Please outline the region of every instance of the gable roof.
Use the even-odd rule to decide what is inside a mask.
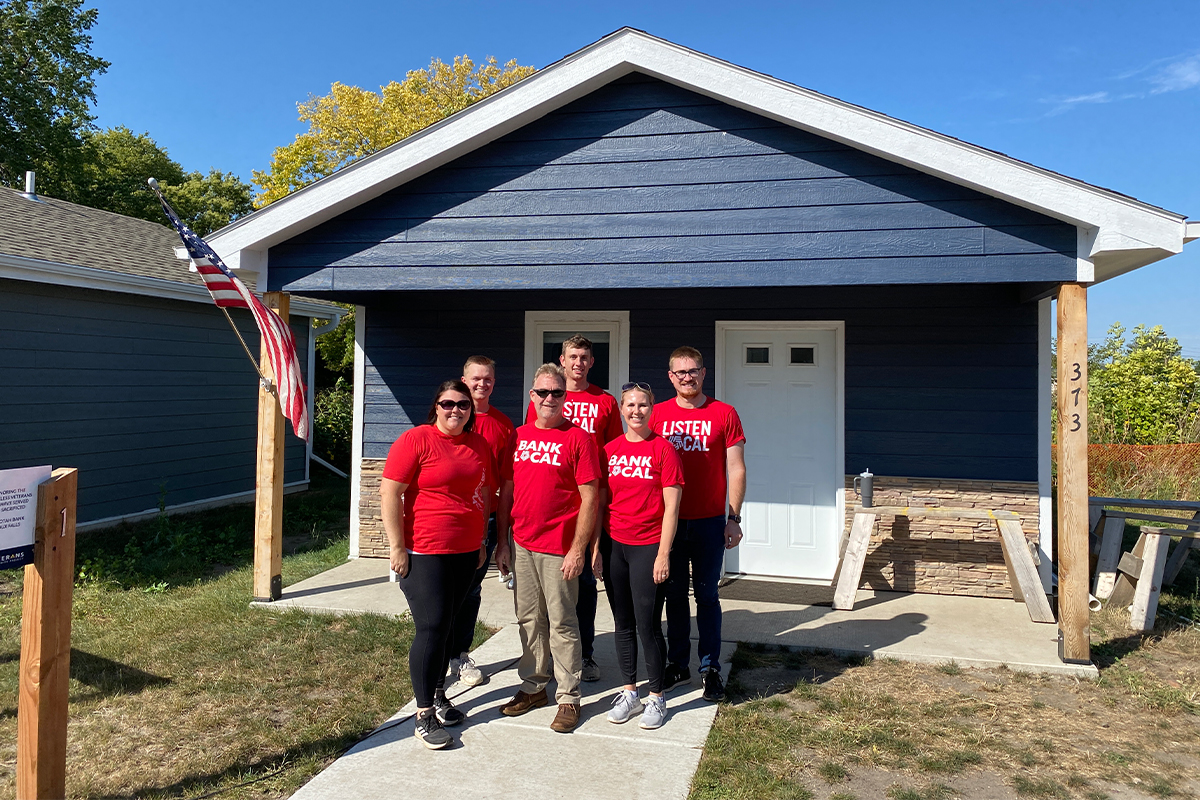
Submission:
[[[212,302],[201,277],[175,255],[181,243],[177,233],[164,225],[39,195],[35,201],[16,191],[0,186],[0,278],[26,280],[200,302]],[[292,312],[301,316],[340,317],[343,310],[325,301],[292,298]],[[253,292],[257,275],[244,273],[238,275]]]
[[[623,28],[504,90],[227,226],[208,240],[228,263],[265,272],[267,249],[482,146],[633,71],[642,72],[712,98],[1075,225],[1080,237],[1078,281],[1103,280],[1180,252],[1184,243],[1200,237],[1200,225],[1177,214],[1018,160],[720,60],[630,28]]]

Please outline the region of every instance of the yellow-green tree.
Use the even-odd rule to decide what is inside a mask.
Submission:
[[[309,124],[309,130],[297,136],[292,144],[274,150],[269,170],[253,172],[253,181],[261,189],[254,202],[260,208],[359,159],[376,152],[532,74],[536,69],[510,61],[501,65],[492,57],[477,65],[465,54],[448,65],[435,57],[427,68],[408,72],[403,81],[389,83],[376,92],[334,82],[329,94],[298,104],[300,120]]]

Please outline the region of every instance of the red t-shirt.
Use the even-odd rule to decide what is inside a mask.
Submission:
[[[454,437],[444,434],[434,425],[420,425],[402,434],[391,447],[382,476],[406,485],[404,508],[404,546],[412,552],[419,554],[450,554],[479,550],[485,533],[485,502],[498,482],[498,469],[486,439],[477,433],[467,432]]]
[[[661,538],[665,505],[662,488],[684,484],[683,468],[675,449],[661,436],[653,435],[645,441],[631,442],[623,435],[606,444],[604,453],[608,476],[609,502],[609,533],[614,540],[627,545],[644,545],[658,543]]]
[[[511,460],[511,455],[515,428],[510,419],[502,412],[493,406],[489,406],[489,410],[485,413],[476,413],[474,431],[486,438],[494,457],[497,465],[502,465]]]
[[[680,519],[701,519],[725,514],[727,495],[726,450],[746,440],[738,414],[732,406],[709,397],[699,409],[685,409],[673,398],[655,405],[651,420],[652,429],[668,440],[676,449],[682,462],[686,484],[681,502]]]
[[[512,525],[515,542],[530,551],[555,555],[566,555],[574,541],[581,500],[578,486],[601,478],[599,456],[592,438],[580,427],[568,422],[559,428],[541,429],[530,423],[516,429],[513,456],[506,474],[514,483]]]
[[[587,389],[579,392],[567,391],[564,400],[563,413],[565,417],[591,435],[599,453],[606,443],[623,434],[621,418],[617,402],[614,397],[592,383]],[[536,418],[536,411],[532,402],[528,404],[525,424],[531,424]]]

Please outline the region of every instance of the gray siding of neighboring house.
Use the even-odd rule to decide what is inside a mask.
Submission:
[[[1076,280],[1076,228],[915,170],[640,74],[616,81],[477,150],[270,249],[269,288],[305,293],[386,290],[767,286],[1031,282]]]
[[[257,383],[254,372],[223,315],[214,305],[0,279],[0,469],[46,464],[79,467],[78,521],[82,522],[155,509],[164,489],[167,506],[254,490],[257,419]],[[305,478],[305,445],[287,429],[285,483]],[[229,312],[257,357],[258,333],[247,310]],[[308,319],[295,317],[293,323],[302,369],[307,370]]]
[[[917,477],[1032,481],[1037,480],[1037,419],[1046,407],[1037,393],[1037,304],[1019,302],[1017,285],[972,285],[966,286],[824,287],[801,288],[587,291],[376,293],[355,298],[367,306],[363,457],[384,458],[393,440],[414,422],[423,422],[436,384],[459,375],[465,357],[482,352],[499,361],[494,404],[519,422],[527,396],[523,384],[524,310],[630,310],[630,380],[647,381],[662,395],[672,391],[666,375],[666,357],[677,345],[695,345],[713,364],[716,320],[845,320],[845,470],[850,475],[869,467],[875,474]],[[710,371],[707,391],[718,396]]]

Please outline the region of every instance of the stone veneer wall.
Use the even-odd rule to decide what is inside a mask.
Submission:
[[[877,520],[863,571],[862,586],[873,589],[991,597],[1012,597],[995,523],[951,520],[910,520],[885,515]],[[875,476],[874,505],[946,506],[1011,510],[1019,515],[1028,540],[1036,546],[1038,539],[1038,495],[1036,483]],[[362,557],[389,557],[389,549],[380,514],[379,486],[385,459],[362,459],[361,468],[359,552]],[[852,488],[853,476],[846,476],[847,502],[846,529],[848,533],[857,501]]]
[[[390,550],[382,522],[379,489],[386,459],[364,459],[361,462],[359,505],[359,553],[361,557],[376,557],[389,558]]]
[[[1012,597],[995,523],[945,519],[914,519],[880,516],[873,531],[860,586],[872,589],[989,597]],[[933,506],[1006,510],[1018,513],[1027,539],[1035,546],[1039,540],[1039,508],[1037,484],[1024,482],[912,478],[878,476],[874,477],[874,506]],[[852,484],[854,475],[846,477],[846,533],[850,528],[857,499]]]

